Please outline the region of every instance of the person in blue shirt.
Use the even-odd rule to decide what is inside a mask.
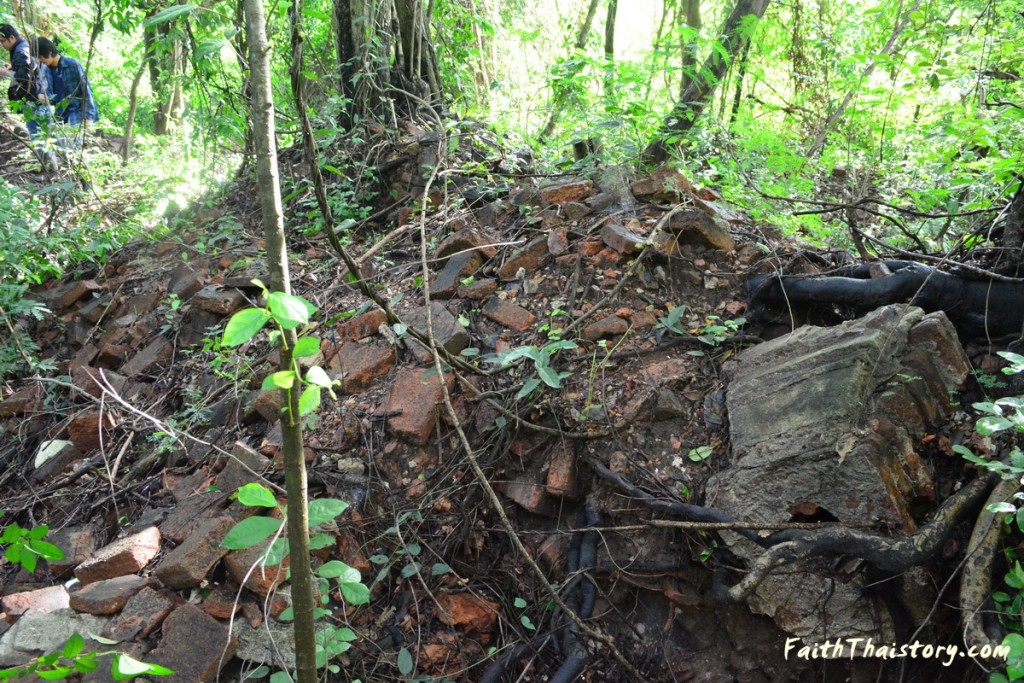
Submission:
[[[10,64],[0,69],[0,77],[11,78],[12,82],[8,89],[8,99],[13,103],[22,102],[22,112],[25,117],[30,139],[34,141],[35,150],[41,161],[52,171],[57,171],[56,155],[45,144],[46,134],[53,120],[52,109],[48,103],[48,95],[49,85],[46,80],[46,73],[31,53],[28,41],[24,39],[13,25],[4,23],[0,25],[0,46],[8,50],[10,55]]]
[[[98,109],[84,67],[75,59],[61,55],[54,43],[47,38],[38,38],[37,43],[37,53],[40,61],[47,67],[49,78],[49,100],[64,123],[73,126],[78,126],[85,122],[96,122],[99,118]]]

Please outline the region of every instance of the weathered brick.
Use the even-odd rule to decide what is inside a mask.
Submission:
[[[166,591],[161,591],[145,586],[128,600],[118,616],[111,621],[106,632],[107,637],[123,642],[147,637],[158,627],[180,601],[173,595]]]
[[[155,572],[161,582],[170,587],[178,589],[191,588],[200,584],[214,564],[227,554],[227,550],[220,545],[225,536],[236,523],[231,517],[223,516],[205,520],[176,548],[164,557]]]
[[[330,366],[333,373],[342,374],[341,391],[352,394],[358,393],[372,386],[375,380],[391,371],[398,359],[394,347],[383,340],[370,340],[369,343],[360,344],[352,342],[343,344],[339,349]]]
[[[678,202],[684,195],[695,191],[694,187],[678,169],[663,167],[643,178],[634,181],[631,185],[631,192],[638,197],[652,196],[670,201]]]
[[[554,204],[562,204],[568,202],[582,201],[593,194],[593,183],[590,179],[569,178],[542,187],[538,189],[539,200],[542,206]]]
[[[265,596],[284,581],[286,577],[286,571],[290,559],[286,556],[281,564],[277,565],[266,566],[259,563],[271,539],[265,542],[245,549],[230,551],[224,558],[224,563],[229,575],[234,581],[261,596]]]
[[[109,435],[114,426],[113,417],[108,413],[102,413],[97,410],[90,410],[79,414],[68,423],[68,432],[71,440],[80,452],[85,453],[98,449],[101,443],[101,428],[105,439]]]
[[[124,375],[130,378],[150,372],[169,363],[173,357],[174,348],[172,343],[163,336],[159,336],[124,365],[121,370]]]
[[[486,302],[482,310],[484,316],[506,327],[522,332],[532,329],[537,317],[529,311],[517,305],[494,296]]]
[[[40,589],[15,593],[5,596],[0,601],[4,612],[10,617],[19,616],[30,613],[43,614],[69,607],[69,596],[63,585],[58,585]]]
[[[431,322],[435,343],[451,354],[457,354],[469,345],[471,339],[467,331],[441,302],[431,302]],[[403,316],[403,320],[410,327],[419,330],[425,334],[427,330],[426,307],[421,307],[410,312]],[[410,349],[421,363],[426,363],[432,361],[432,355],[427,348],[414,339],[408,336],[405,340],[406,347]]]
[[[41,386],[38,382],[30,382],[16,392],[0,402],[0,418],[39,412],[43,407],[43,392]]]
[[[389,425],[393,432],[402,438],[416,444],[423,445],[427,443],[434,429],[438,413],[438,407],[443,398],[439,376],[430,369],[403,368],[398,374],[392,387],[388,405],[388,413],[398,413],[388,418]],[[450,390],[454,381],[451,375],[447,374],[444,379]]]
[[[65,557],[61,560],[48,560],[47,565],[48,570],[55,576],[59,578],[69,575],[76,566],[87,558],[96,550],[98,543],[95,532],[91,527],[68,527],[53,532],[49,535],[48,540],[62,550]]]
[[[435,614],[439,620],[448,625],[458,626],[465,631],[471,631],[482,635],[490,633],[498,617],[500,606],[496,603],[486,600],[471,593],[454,593],[444,592],[437,596],[437,607]]]
[[[482,279],[477,279],[468,285],[460,285],[458,289],[458,297],[465,298],[476,300],[483,300],[495,292],[498,288],[498,284],[496,280],[492,278],[484,278]]]
[[[523,247],[515,251],[502,265],[498,271],[498,277],[503,280],[514,280],[521,269],[530,275],[537,271],[545,259],[549,256],[547,238],[543,236],[533,240]]]
[[[375,309],[353,317],[349,320],[338,325],[336,331],[339,341],[357,341],[377,334],[381,325],[387,323],[387,317],[383,310]]]
[[[192,299],[192,304],[202,310],[218,315],[227,316],[242,308],[246,303],[246,299],[239,290],[232,288],[224,288],[217,285],[208,285],[195,293]]]
[[[620,253],[629,253],[640,251],[643,247],[645,241],[644,237],[633,232],[620,223],[612,221],[605,224],[600,233],[601,240],[608,246]]]
[[[549,457],[548,468],[546,480],[547,492],[553,495],[572,497],[577,496],[577,489],[575,473],[576,455],[568,444],[558,444]]]
[[[151,527],[139,533],[117,540],[95,552],[91,557],[77,566],[74,575],[84,584],[138,572],[156,556],[160,549],[160,533],[157,528]]]
[[[130,598],[142,589],[148,581],[143,577],[132,574],[94,582],[84,586],[70,595],[70,607],[77,611],[95,615],[113,614],[119,611],[126,605]]]
[[[612,337],[623,334],[629,329],[629,323],[625,320],[617,316],[612,315],[585,326],[581,333],[582,337],[587,340],[594,341]]]
[[[193,683],[211,681],[216,679],[221,667],[230,661],[236,649],[236,639],[229,636],[229,629],[192,604],[185,604],[176,608],[163,622],[161,644],[147,656],[146,661],[162,665],[175,671],[174,675],[160,678],[164,683]]]
[[[438,245],[433,256],[443,267],[452,255],[472,249],[484,259],[489,259],[497,253],[497,247],[493,246],[495,239],[474,228],[464,228],[443,239]]]
[[[440,299],[446,299],[454,297],[457,293],[461,281],[477,272],[483,264],[483,259],[476,251],[470,251],[457,254],[449,259],[443,269],[437,274],[430,287],[431,296]]]

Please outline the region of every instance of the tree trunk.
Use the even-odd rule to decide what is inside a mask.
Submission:
[[[744,82],[748,60],[750,45],[749,41],[744,46],[741,53],[735,87],[733,100],[729,118],[730,129],[735,122],[741,103],[742,90]]]
[[[269,59],[262,0],[244,0],[252,91],[251,112],[256,154],[256,163],[271,290],[290,293],[290,285],[279,180]],[[298,402],[300,392],[293,390],[284,392],[287,408],[282,417],[282,435],[288,508],[287,520],[296,658],[296,674],[298,683],[316,683],[315,637],[313,611],[316,607],[309,558],[307,487],[301,423]],[[290,369],[296,337],[295,330],[286,330],[283,335],[280,364],[281,369]]]
[[[542,144],[553,133],[562,109],[565,105],[570,93],[569,89],[555,80],[552,84],[553,93],[552,97],[551,112],[547,123],[539,136],[539,140]],[[597,8],[600,0],[591,0],[588,11],[579,31],[574,52],[582,51],[586,44]],[[582,67],[577,67],[560,79],[563,82],[569,80],[578,73]]]
[[[351,102],[339,123],[348,128],[354,120],[370,115],[385,117],[393,106],[395,115],[412,115],[424,102],[435,107],[443,106],[443,96],[435,52],[429,34],[429,14],[420,0],[333,0],[333,19],[336,32],[336,45],[342,80],[342,91]]]
[[[144,59],[140,64],[134,76],[130,90],[130,95],[129,100],[130,104],[125,129],[125,134],[121,149],[122,163],[127,164],[130,157],[133,135],[134,123],[138,106],[138,88],[146,69],[146,63]]]
[[[666,158],[671,145],[666,141],[671,137],[682,136],[694,126],[732,61],[750,39],[749,33],[764,14],[770,0],[739,0],[720,30],[719,43],[729,58],[723,59],[718,50],[713,50],[705,60],[700,70],[684,92],[666,120],[658,139],[652,142],[645,151],[645,158],[658,163]],[[739,31],[745,20],[747,30]],[[750,22],[751,15],[755,20]]]
[[[842,118],[857,92],[858,88],[850,88],[839,107],[835,109],[804,155],[809,158],[816,157],[821,150],[830,131],[838,121]],[[897,22],[880,53],[886,55],[894,54],[900,47],[899,38],[910,22],[910,15],[917,11],[921,0],[914,0],[913,5],[906,10]],[[873,72],[878,64],[870,58],[858,81],[858,85],[865,83]]]
[[[694,69],[697,63],[697,56],[699,32],[702,27],[702,22],[700,10],[700,0],[683,0],[687,27],[693,30],[692,38],[682,45],[682,71],[681,94],[685,92],[693,81]]]
[[[157,135],[164,135],[173,131],[181,120],[184,109],[184,100],[181,83],[184,67],[184,43],[173,35],[175,20],[151,26],[145,26],[143,36],[147,64],[150,72],[150,80],[157,106],[153,109],[154,131]],[[147,15],[147,18],[158,13],[162,7],[152,9]]]
[[[604,94],[606,102],[610,102],[614,96],[615,44],[615,25],[616,21],[618,0],[609,0],[607,10],[605,29],[605,65]]]

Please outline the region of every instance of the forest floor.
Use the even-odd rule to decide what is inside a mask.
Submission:
[[[619,168],[556,177],[532,176],[510,155],[501,157],[487,183],[444,172],[426,189],[418,179],[437,162],[432,134],[411,126],[402,137],[376,146],[378,195],[396,200],[348,229],[346,244],[355,256],[377,252],[361,263],[363,277],[403,322],[398,326],[356,286],[321,231],[306,230],[313,195],[301,157],[291,149],[282,154],[286,186],[297,188],[286,202],[292,288],[318,308],[319,362],[342,386],[304,423],[311,497],[337,497],[351,504],[314,561],[342,560],[360,571],[372,594],[369,604],[353,608],[331,593],[329,622],[351,627],[358,636],[327,680],[555,680],[579,657],[585,681],[630,680],[606,644],[575,634],[530,563],[649,681],[774,681],[897,680],[900,661],[799,659],[786,649],[788,633],[744,605],[718,603],[712,595],[712,570],[730,561],[711,533],[664,525],[656,504],[704,503],[704,481],[729,463],[729,434],[721,403],[721,366],[743,348],[782,331],[763,322],[746,322],[745,276],[810,255],[830,257],[758,224],[668,168],[632,179]],[[176,668],[175,681],[234,680],[263,680],[274,656],[238,633],[274,623],[285,603],[280,577],[247,575],[243,559],[218,547],[227,523],[248,514],[227,496],[244,482],[283,486],[278,395],[259,390],[275,359],[264,337],[236,351],[218,346],[219,329],[232,313],[258,301],[252,277],[267,281],[256,183],[240,179],[217,196],[175,216],[171,236],[129,244],[106,263],[34,289],[54,316],[20,323],[59,368],[60,381],[10,379],[0,386],[1,484],[5,520],[50,527],[50,536],[70,557],[28,573],[9,563],[1,565],[6,632],[45,590],[79,577],[54,605],[93,615],[138,658]],[[971,665],[912,661],[902,680],[982,680],[982,671]],[[431,355],[404,328],[420,328],[451,355],[442,387]],[[459,433],[464,434],[501,501],[500,515],[467,460]],[[957,614],[940,603],[936,632],[956,640]],[[124,562],[113,568],[97,561],[114,543]],[[145,579],[121,589],[102,583],[127,574]],[[115,591],[116,598],[83,595],[95,583]],[[528,556],[513,545],[501,517],[510,521]],[[36,454],[56,441],[56,457],[40,464]],[[504,366],[495,359],[516,348],[522,359]],[[28,187],[45,179],[21,175],[9,179]],[[434,303],[427,326],[424,280]]]

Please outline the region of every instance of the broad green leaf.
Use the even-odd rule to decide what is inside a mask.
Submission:
[[[259,483],[248,483],[238,488],[235,496],[239,502],[246,506],[255,507],[266,507],[273,508],[278,506],[277,500],[271,491]]]
[[[261,386],[261,390],[266,391],[270,391],[276,389],[290,389],[294,384],[296,377],[295,372],[288,370],[271,373],[265,378]]]
[[[400,673],[404,676],[411,674],[414,668],[414,661],[411,653],[408,648],[402,647],[399,652],[397,659],[397,667]]]
[[[168,675],[173,675],[173,671],[159,665],[147,663],[135,659],[124,653],[120,653],[115,655],[112,661],[112,674],[115,680],[127,680],[144,674],[161,676]]]
[[[1006,418],[992,416],[979,419],[976,424],[977,432],[983,436],[987,436],[999,431],[1008,429],[1012,426],[1012,422]]]
[[[271,675],[269,683],[292,683],[293,679],[289,675],[288,673],[282,671],[278,671]]]
[[[153,15],[145,19],[143,23],[145,27],[150,27],[169,22],[179,17],[190,13],[198,7],[195,4],[187,3],[186,4],[176,5],[168,7]]]
[[[294,620],[294,607],[288,607],[282,611],[278,617],[278,620],[283,621],[290,621]]]
[[[287,554],[289,549],[287,538],[277,538],[271,546],[270,551],[266,554],[266,558],[264,562],[265,566],[272,567],[281,563]]]
[[[320,366],[312,366],[306,373],[305,381],[313,385],[325,388],[330,388],[332,385],[332,381],[325,371]]]
[[[292,354],[294,358],[311,357],[319,353],[320,347],[320,340],[315,337],[304,337],[296,341]]]
[[[27,538],[34,540],[40,540],[44,538],[48,532],[48,525],[40,525],[32,529],[26,534]]]
[[[310,550],[316,550],[331,547],[337,543],[336,539],[329,534],[319,533],[321,534],[315,534],[310,537],[309,544]]]
[[[266,539],[278,531],[282,524],[281,520],[269,517],[259,516],[244,519],[233,527],[222,541],[221,546],[230,549],[242,549],[254,546]]]
[[[409,578],[415,574],[420,570],[421,566],[420,562],[410,562],[409,564],[405,565],[402,569],[400,573],[402,578]]]
[[[269,312],[263,309],[255,308],[248,308],[235,313],[226,325],[221,344],[230,347],[238,346],[250,340],[266,323],[270,318]]]
[[[276,322],[284,329],[292,329],[308,323],[310,317],[317,309],[302,297],[281,292],[272,292],[268,298],[268,307]]]
[[[451,567],[446,564],[442,563],[436,563],[432,566],[431,573],[434,576],[444,575],[453,571]]]
[[[61,549],[55,545],[45,541],[37,540],[29,541],[29,547],[42,558],[51,561],[64,559],[65,555]]]
[[[299,415],[304,416],[315,412],[320,405],[321,401],[321,386],[311,385],[305,388],[300,396],[299,403]]]
[[[355,606],[359,605],[368,604],[370,600],[370,591],[368,587],[361,583],[350,582],[340,583],[340,589],[344,598],[348,604]]]
[[[553,388],[559,388],[561,385],[561,380],[558,372],[548,365],[538,365],[537,370],[539,376],[544,383]]]
[[[516,597],[513,604],[515,608],[520,609],[525,608],[528,604],[526,600],[520,597]]]
[[[524,382],[523,386],[515,396],[515,400],[518,401],[525,397],[529,396],[542,382],[536,378],[532,378]]]
[[[311,500],[308,505],[309,527],[314,527],[320,524],[333,520],[344,512],[350,505],[342,500],[326,498]]]
[[[77,632],[72,634],[65,644],[62,651],[62,658],[71,659],[77,656],[84,649],[85,641],[83,637]]]
[[[48,670],[35,670],[34,675],[43,680],[65,680],[73,671],[72,667],[63,666]]]
[[[33,573],[36,568],[38,560],[38,556],[31,552],[25,552],[21,554],[20,563],[29,573]]]
[[[341,582],[357,582],[361,581],[361,576],[358,570],[338,560],[333,560],[327,562],[317,569],[316,574],[322,578],[337,578]]]

